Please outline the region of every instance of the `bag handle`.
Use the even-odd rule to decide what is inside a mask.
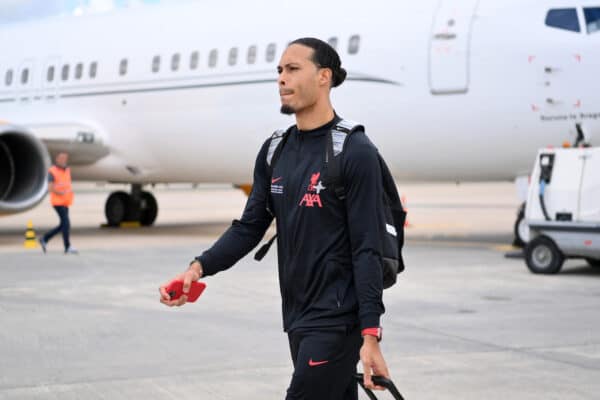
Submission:
[[[380,376],[372,376],[372,380],[375,385],[384,387],[393,395],[396,400],[404,400],[404,399],[392,381],[384,377]],[[377,400],[377,398],[374,394],[370,389],[365,388],[364,383],[364,374],[360,373],[355,374],[355,378],[357,382],[363,388],[367,394],[370,400]]]

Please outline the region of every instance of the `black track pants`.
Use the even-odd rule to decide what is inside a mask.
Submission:
[[[299,329],[288,333],[292,358],[294,365],[294,373],[285,400],[358,400],[358,389],[354,379],[360,350],[363,340],[360,334],[359,325],[348,327],[344,326],[314,329]]]
[[[57,233],[62,232],[63,242],[65,250],[66,252],[70,246],[69,234],[70,230],[69,208],[65,206],[53,206],[59,217],[60,221],[59,225],[44,235],[43,240],[48,243]]]

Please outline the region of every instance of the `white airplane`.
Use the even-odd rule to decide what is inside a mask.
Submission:
[[[144,184],[179,182],[208,182],[251,183],[253,163],[260,146],[275,129],[293,124],[293,119],[279,114],[276,65],[288,42],[302,36],[317,36],[335,45],[349,74],[346,82],[332,93],[338,114],[364,124],[398,180],[448,180],[452,181],[511,180],[528,174],[538,148],[572,142],[583,135],[588,142],[600,134],[600,91],[596,83],[600,60],[600,0],[436,0],[375,2],[306,0],[302,2],[272,1],[254,2],[225,0],[208,5],[204,3],[152,6],[102,15],[50,19],[0,27],[0,119],[6,122],[0,126],[0,214],[18,213],[35,206],[47,194],[46,173],[50,157],[60,150],[69,150],[74,180],[132,183],[132,193],[111,193],[104,208],[110,225],[134,217],[146,225],[153,224],[158,206],[151,193],[140,190]]]

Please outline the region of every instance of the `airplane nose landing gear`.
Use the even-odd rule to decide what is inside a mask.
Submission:
[[[144,226],[151,226],[156,219],[158,212],[158,205],[156,200],[152,193],[145,191],[141,191],[141,206],[140,210],[141,212],[139,222]]]
[[[131,203],[132,202],[131,197],[128,193],[122,191],[118,191],[110,194],[105,204],[105,214],[108,226],[119,226],[121,222],[129,220],[130,218],[129,214],[132,208]]]
[[[105,214],[108,226],[118,226],[124,222],[138,222],[144,226],[149,226],[153,224],[156,219],[158,211],[158,205],[156,200],[152,193],[146,191],[142,191],[142,184],[133,184],[131,194],[121,191],[114,192],[110,194],[105,204]]]

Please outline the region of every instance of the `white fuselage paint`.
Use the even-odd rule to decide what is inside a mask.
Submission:
[[[327,2],[309,0],[301,2],[271,1],[260,2],[222,1],[217,3],[151,7],[99,16],[60,18],[0,28],[0,119],[29,128],[43,140],[49,126],[85,125],[111,149],[107,156],[88,166],[73,166],[73,176],[78,180],[133,182],[251,182],[255,157],[262,143],[274,130],[293,124],[293,118],[279,114],[276,65],[288,41],[304,36],[337,37],[340,56],[350,78],[331,95],[339,115],[362,123],[399,180],[508,180],[529,172],[538,148],[575,140],[575,123],[579,121],[590,136],[600,140],[600,92],[595,86],[600,65],[600,34],[577,33],[546,27],[543,20],[549,8],[577,7],[582,20],[581,6],[600,4],[588,1],[444,0],[372,2],[353,1]],[[352,35],[361,36],[358,54],[348,54],[348,44]],[[5,71],[13,68],[16,84],[4,86]],[[257,45],[256,63],[247,64],[247,49]],[[265,61],[269,43],[276,43],[274,62]],[[190,70],[190,55],[199,51],[199,69]],[[207,66],[211,49],[219,50],[215,68]],[[46,81],[47,66],[55,65],[55,81],[50,84]],[[90,79],[87,71],[91,62],[98,62],[97,78]],[[161,55],[160,73],[152,73],[152,58]],[[181,54],[179,71],[171,70],[172,55]],[[63,82],[60,77],[63,64],[71,66],[69,79]],[[31,70],[28,84],[20,85],[22,68]],[[127,75],[119,76],[120,59],[128,59]],[[83,79],[74,79],[77,63],[84,63]],[[228,64],[231,48],[239,49],[236,64]],[[65,130],[65,140],[74,140],[73,132]]]

